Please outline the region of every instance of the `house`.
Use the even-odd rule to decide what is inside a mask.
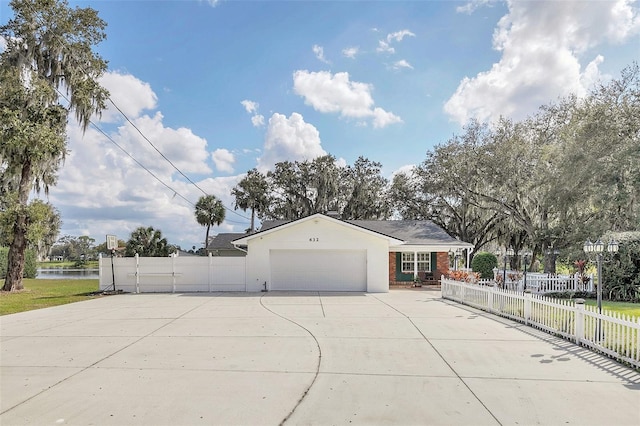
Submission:
[[[344,221],[322,214],[316,214],[294,221],[266,221],[259,232],[243,236],[231,241],[232,245],[247,248],[246,291],[276,290],[349,291],[387,292],[390,285],[409,283],[422,276],[432,276],[436,279],[449,270],[449,251],[459,249],[471,251],[473,246],[450,237],[444,230],[429,221]]]
[[[240,256],[247,256],[246,247],[238,246],[234,246],[231,242],[246,235],[245,233],[221,233],[211,238],[206,250],[208,254],[215,256],[225,256],[229,257]]]

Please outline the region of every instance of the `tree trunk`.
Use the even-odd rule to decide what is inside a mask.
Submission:
[[[556,255],[553,253],[545,253],[544,260],[544,273],[553,274],[557,273],[556,272],[556,264],[555,259]]]
[[[25,253],[27,246],[27,241],[26,237],[28,225],[27,210],[28,196],[31,180],[31,164],[28,160],[23,166],[18,191],[18,214],[13,229],[13,239],[9,248],[8,257],[7,274],[3,288],[4,291],[8,291],[23,290],[23,285],[22,280],[24,271],[25,257]]]
[[[254,232],[254,228],[255,212],[255,208],[252,208],[251,211],[251,218],[250,229],[250,233],[252,233]]]
[[[8,256],[7,274],[3,288],[4,291],[22,290],[23,286],[22,279],[24,271],[25,253],[27,245],[26,234],[26,214],[20,213],[14,226],[13,241],[10,246]]]

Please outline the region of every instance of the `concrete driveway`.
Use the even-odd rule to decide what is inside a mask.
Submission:
[[[332,425],[355,424],[424,425],[439,424],[454,425],[513,424],[640,425],[640,375],[592,352],[513,322],[440,299],[439,291],[398,290],[385,294],[271,293],[255,294],[127,294],[1,317],[0,425],[48,424],[105,425],[270,425],[287,424]]]

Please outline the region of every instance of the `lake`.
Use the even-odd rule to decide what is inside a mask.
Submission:
[[[79,268],[75,269],[67,268],[38,268],[36,278],[39,279],[99,279],[99,269],[85,269]]]

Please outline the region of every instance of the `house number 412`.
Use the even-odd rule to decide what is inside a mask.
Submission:
[[[319,238],[315,237],[312,237],[308,239],[310,240],[308,241],[313,242],[319,242]]]

